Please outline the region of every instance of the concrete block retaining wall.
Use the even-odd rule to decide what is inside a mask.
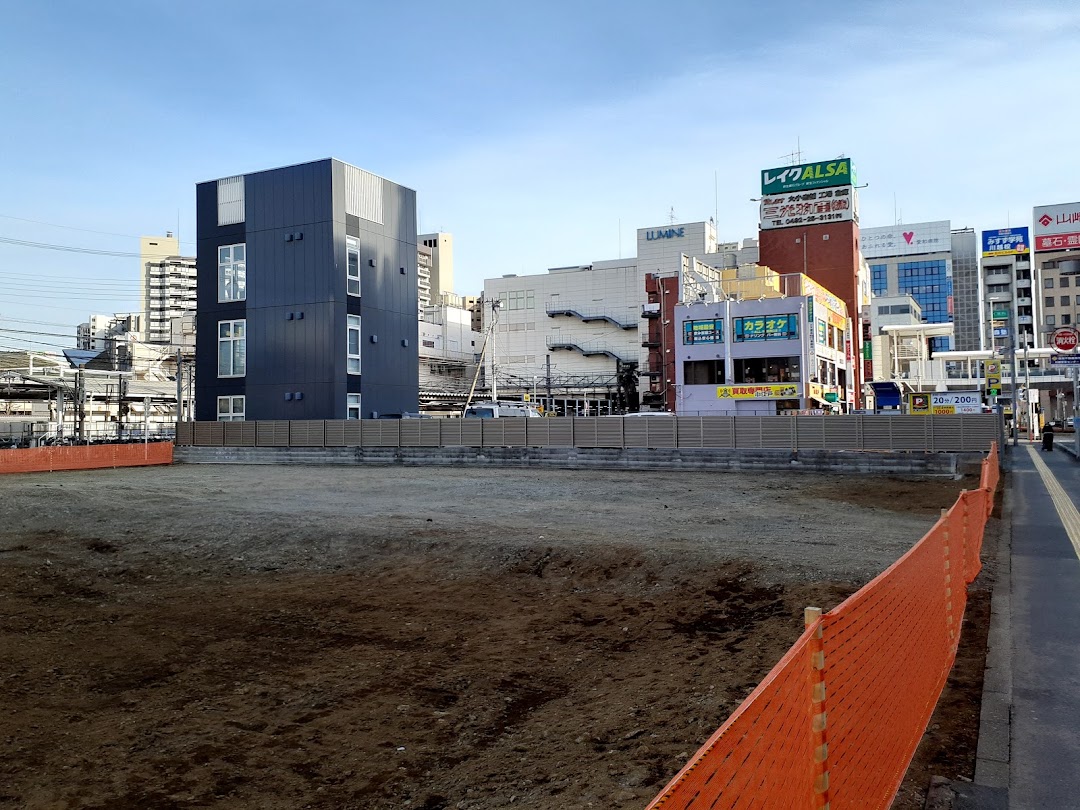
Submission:
[[[831,450],[805,450],[797,452],[772,449],[706,449],[684,448],[639,449],[417,447],[409,448],[341,447],[337,448],[267,447],[227,447],[184,446],[175,448],[175,463],[450,466],[470,465],[594,469],[757,471],[797,470],[843,474],[935,476],[956,476],[977,468],[983,456],[979,453],[919,453]]]

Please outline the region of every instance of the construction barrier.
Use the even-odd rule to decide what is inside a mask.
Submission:
[[[169,442],[59,446],[24,449],[10,449],[0,450],[0,474],[11,473],[78,470],[171,464],[173,460],[173,444]]]
[[[955,661],[968,586],[979,573],[981,544],[999,480],[998,450],[995,443],[983,463],[979,489],[964,492],[920,541],[888,569],[827,614],[808,607],[805,631],[769,674],[650,804],[647,810],[714,810],[718,808],[888,808],[895,797]]]

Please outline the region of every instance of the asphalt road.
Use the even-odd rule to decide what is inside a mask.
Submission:
[[[1080,663],[1080,512],[1080,465],[1064,452],[1045,453],[1020,447],[1013,455],[1014,508],[1012,550],[1012,642],[1013,692],[1009,806],[1015,808],[1080,808]]]

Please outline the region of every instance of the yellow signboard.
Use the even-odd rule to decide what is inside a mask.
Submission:
[[[717,399],[736,399],[740,400],[755,399],[783,399],[798,398],[802,396],[799,384],[787,384],[747,385],[717,386]]]

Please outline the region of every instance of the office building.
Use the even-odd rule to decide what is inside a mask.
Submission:
[[[953,237],[948,220],[861,229],[861,249],[870,269],[871,290],[874,296],[910,295],[919,303],[924,321],[931,324],[951,323],[953,308]],[[932,338],[930,352],[951,350],[950,337],[939,336]]]
[[[861,261],[858,199],[854,165],[848,157],[769,169],[761,171],[759,262],[782,275],[803,273],[840,298],[853,318],[859,319],[863,306],[869,303],[865,281],[860,279]],[[863,366],[852,361],[849,366],[851,377],[847,384],[853,393],[855,408],[861,403]],[[846,351],[850,358],[861,356],[864,331],[857,322],[848,336]]]
[[[288,420],[370,418],[418,410],[416,192],[336,159],[325,160],[220,179],[197,184],[198,304],[196,419],[200,420]]]

